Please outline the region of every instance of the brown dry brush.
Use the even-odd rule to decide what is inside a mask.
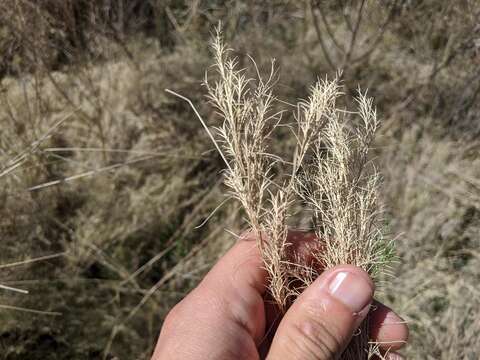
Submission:
[[[372,100],[360,92],[356,100],[358,108],[354,113],[338,108],[338,100],[343,94],[339,76],[332,80],[319,80],[311,88],[307,99],[298,102],[291,127],[296,144],[290,161],[271,153],[271,135],[280,125],[287,112],[273,110],[278,102],[272,90],[278,77],[273,60],[268,77],[264,80],[252,59],[257,76],[249,78],[245,69],[241,69],[222,39],[219,27],[212,43],[216,78],[213,82],[206,76],[205,83],[209,100],[223,121],[212,133],[202,121],[226,165],[224,175],[230,196],[240,202],[246,214],[250,228],[255,233],[269,278],[269,295],[284,313],[300,293],[315,280],[321,270],[341,264],[352,264],[364,268],[378,283],[379,276],[387,271],[391,255],[391,245],[383,238],[381,213],[377,199],[378,176],[368,159],[368,154],[378,123]],[[302,204],[311,216],[316,242],[310,249],[314,262],[306,263],[291,253],[288,238],[288,223],[296,204]],[[342,357],[348,359],[370,358],[376,351],[375,344],[369,343],[366,321]]]

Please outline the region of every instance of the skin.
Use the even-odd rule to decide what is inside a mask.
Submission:
[[[267,275],[263,268],[260,253],[252,236],[247,235],[237,242],[218,262],[195,289],[171,310],[164,322],[152,360],[168,360],[175,359],[192,360],[243,359],[247,360],[266,359],[330,360],[338,359],[373,304],[376,311],[370,311],[370,338],[382,344],[381,348],[387,359],[403,359],[396,352],[408,339],[408,329],[404,321],[388,307],[373,300],[374,286],[367,273],[361,269],[350,265],[341,265],[323,272],[310,287],[305,290],[282,317],[266,299]],[[348,274],[349,279],[358,279],[349,287],[344,285],[341,293],[331,294],[332,283],[339,273]],[[311,235],[292,232],[289,236],[290,240],[298,249],[297,254],[312,239]],[[360,311],[352,311],[348,298],[358,302],[360,297],[368,303]]]

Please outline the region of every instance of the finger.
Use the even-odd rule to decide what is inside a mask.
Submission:
[[[404,360],[404,357],[402,355],[392,352],[394,353],[388,353],[384,355],[385,360]]]
[[[369,314],[370,328],[370,335],[373,340],[378,343],[381,349],[390,351],[391,350],[398,350],[405,344],[408,339],[409,331],[405,321],[390,308],[380,303],[375,301]]]
[[[217,298],[219,302],[224,303],[229,317],[246,328],[257,344],[264,335],[265,322],[264,305],[263,297],[267,288],[267,274],[264,268],[261,256],[255,239],[252,233],[245,233],[240,239],[219,261],[206,276],[197,289],[205,297],[207,293],[211,296]]]
[[[212,359],[241,358],[252,359],[258,356],[257,349],[257,344],[263,336],[265,325],[263,294],[266,288],[266,274],[262,267],[262,261],[255,240],[249,237],[238,241],[219,261],[206,276],[199,286],[192,291],[187,297],[174,307],[165,319],[153,359],[179,358],[184,359]]]
[[[358,267],[347,265],[342,265],[326,271],[310,286],[301,294],[282,319],[272,343],[267,359],[271,360],[282,359],[315,360],[328,360],[336,358],[348,344],[354,332],[368,313],[374,292],[374,285],[367,273]]]

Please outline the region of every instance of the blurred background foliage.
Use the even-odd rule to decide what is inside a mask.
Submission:
[[[207,121],[214,126],[216,119],[206,101],[201,81],[211,62],[207,46],[213,27],[222,20],[226,39],[236,50],[240,64],[250,66],[249,53],[264,70],[273,56],[280,67],[277,97],[292,104],[304,97],[316,77],[332,76],[341,68],[346,94],[353,94],[358,86],[370,89],[383,123],[375,146],[375,161],[383,176],[382,199],[385,206],[389,233],[396,237],[398,260],[381,293],[382,299],[406,317],[413,332],[406,353],[412,359],[475,359],[480,353],[480,289],[480,101],[480,2],[476,0],[343,0],[339,1],[171,0],[3,0],[0,5],[0,189],[1,285],[30,291],[26,294],[0,288],[0,351],[4,359],[117,359],[149,358],[165,314],[193,286],[235,239],[226,230],[238,232],[246,225],[236,203],[225,203],[203,226],[199,227],[223,200],[219,158],[188,105],[163,92],[168,87],[190,98]],[[288,151],[289,142],[280,133],[276,142],[279,151]]]

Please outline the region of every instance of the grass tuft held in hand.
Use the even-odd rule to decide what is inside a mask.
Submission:
[[[299,294],[314,281],[321,271],[339,264],[353,264],[366,270],[377,283],[381,274],[386,272],[392,257],[392,244],[382,234],[382,218],[377,199],[379,177],[367,156],[379,122],[372,100],[359,90],[356,99],[357,109],[353,112],[339,108],[337,104],[343,94],[339,76],[332,80],[319,80],[310,89],[308,98],[297,103],[293,112],[278,109],[279,104],[273,92],[277,77],[274,60],[266,79],[261,76],[255,62],[251,58],[256,77],[248,77],[246,69],[239,68],[238,61],[223,42],[221,31],[218,27],[212,42],[215,75],[204,77],[209,100],[221,119],[221,124],[211,131],[198,114],[226,165],[224,176],[229,195],[241,203],[251,230],[255,233],[269,279],[269,295],[284,313]],[[310,216],[316,243],[310,245],[312,261],[307,263],[292,253],[287,237],[289,220],[300,207]],[[375,344],[369,344],[367,322],[364,323],[359,336],[355,336],[343,356],[344,359],[369,359],[375,351]],[[286,159],[271,153],[271,135],[282,126],[289,126],[295,145],[291,159]],[[285,121],[288,116],[294,121]]]

